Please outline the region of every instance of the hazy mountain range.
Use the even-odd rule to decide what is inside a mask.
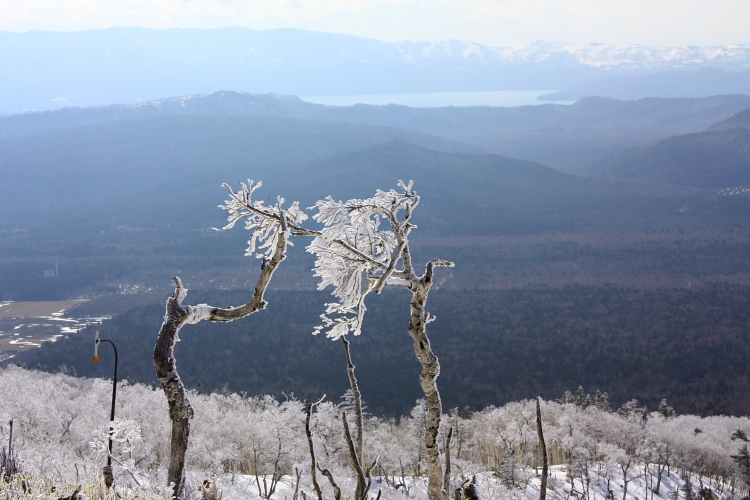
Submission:
[[[590,174],[597,177],[646,180],[663,183],[678,184],[706,188],[724,188],[727,195],[735,195],[750,191],[750,117],[750,108],[710,127],[705,131],[666,138],[641,147],[627,149],[613,154],[597,162],[592,166]]]
[[[439,137],[445,140],[464,142],[463,151],[484,151],[546,164],[568,173],[582,173],[594,162],[612,153],[672,135],[699,132],[750,107],[750,96],[740,95],[685,99],[648,99],[629,101],[588,97],[572,105],[552,105],[512,107],[465,107],[415,108],[393,105],[384,106],[362,105],[340,107],[311,104],[292,96],[260,95],[223,91],[210,94],[166,99],[138,104],[65,109],[0,117],[0,139],[28,136],[52,131],[118,121],[124,118],[170,116],[240,116],[297,119],[396,128]],[[428,142],[391,131],[390,138],[399,138],[433,149],[445,150],[434,141]],[[38,139],[40,151],[46,149],[45,139]],[[15,147],[8,143],[0,149]],[[94,136],[100,133],[92,128]],[[329,130],[330,124],[321,126]]]
[[[0,32],[0,114],[33,109],[53,109],[63,106],[126,103],[229,89],[248,92],[311,95],[494,90],[561,90],[591,80],[619,75],[711,67],[735,71],[750,69],[750,46],[664,48],[622,44],[572,44],[541,41],[507,47],[491,47],[463,41],[405,42],[392,43],[352,36],[287,29],[261,31],[239,28],[158,30],[132,27],[74,32],[31,31],[24,33]]]

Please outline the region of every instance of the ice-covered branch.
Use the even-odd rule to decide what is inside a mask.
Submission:
[[[236,192],[226,183],[221,185],[229,191],[230,199],[225,201],[225,205],[218,205],[229,212],[227,216],[228,223],[221,229],[230,229],[241,219],[246,219],[245,228],[252,232],[246,252],[248,256],[254,255],[259,258],[271,258],[281,232],[286,233],[288,245],[292,244],[288,239],[290,229],[294,231],[296,235],[314,235],[314,232],[301,228],[300,224],[308,218],[296,200],[288,209],[281,209],[285,200],[279,196],[276,204],[272,206],[267,205],[262,201],[252,201],[252,195],[262,184],[248,179],[247,183],[241,183],[241,190]],[[264,253],[256,253],[256,249],[265,249]]]
[[[361,259],[368,264],[374,267],[381,269],[388,269],[383,263],[378,261],[359,250],[347,242],[339,239],[331,241],[334,243],[343,247],[350,252]]]
[[[427,263],[426,267],[426,271],[424,276],[424,280],[431,283],[433,276],[435,267],[455,267],[454,263],[446,260],[440,259],[433,259]]]
[[[364,308],[364,298],[371,290],[380,293],[385,286],[391,284],[410,287],[413,280],[418,278],[413,272],[408,243],[409,232],[416,226],[409,222],[420,199],[412,189],[413,183],[406,184],[400,180],[398,184],[402,191],[376,191],[374,198],[352,199],[346,202],[336,201],[329,197],[318,201],[313,208],[318,210],[313,218],[325,226],[306,250],[316,255],[314,274],[321,279],[317,288],[333,287],[332,295],[339,299],[338,305],[328,303],[322,326],[316,328],[316,333],[325,329],[328,336],[335,339],[349,332],[360,334]],[[381,228],[381,220],[385,220],[389,229]],[[397,269],[398,262],[403,262],[403,269]]]
[[[375,293],[380,293],[385,285],[393,274],[395,270],[395,267],[402,254],[404,249],[406,246],[406,241],[402,240],[399,245],[392,258],[387,268],[376,284],[374,288]]]

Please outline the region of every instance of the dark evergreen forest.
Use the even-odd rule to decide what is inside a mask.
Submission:
[[[429,327],[434,348],[441,361],[440,387],[446,407],[479,408],[537,396],[555,398],[582,385],[591,394],[597,389],[609,393],[614,406],[636,397],[653,410],[664,397],[681,413],[712,414],[748,414],[750,403],[741,395],[750,390],[750,359],[750,286],[716,284],[696,289],[637,289],[618,286],[580,286],[451,292],[440,288],[430,295],[430,311],[438,317]],[[279,291],[268,294],[268,310],[229,324],[202,324],[185,326],[176,350],[181,376],[187,385],[206,391],[227,391],[314,399],[324,392],[335,398],[348,388],[342,344],[311,335],[327,297],[324,293]],[[363,335],[352,339],[352,350],[366,405],[377,415],[398,415],[408,413],[421,393],[417,382],[419,369],[407,331],[409,294],[392,292],[372,297]],[[151,355],[164,309],[160,303],[135,308],[101,324],[102,336],[115,340],[120,349],[120,375],[139,382],[156,383]],[[54,370],[63,364],[82,375],[106,377],[111,369],[106,352],[100,365],[92,365],[93,328],[14,358],[28,367]],[[187,303],[238,304],[247,296],[247,291],[189,292]]]

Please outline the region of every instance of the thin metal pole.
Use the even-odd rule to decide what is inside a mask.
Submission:
[[[107,342],[113,346],[115,357],[115,361],[113,383],[111,406],[110,421],[109,449],[108,466],[111,466],[111,459],[113,443],[112,438],[112,434],[113,428],[112,423],[115,417],[116,397],[117,384],[118,380],[118,354],[116,346],[111,340],[101,339],[100,342]]]
[[[112,436],[113,430],[113,422],[115,417],[116,401],[116,394],[118,378],[118,367],[119,361],[117,349],[114,343],[110,340],[98,338],[98,329],[97,332],[96,346],[98,349],[98,344],[101,342],[106,342],[113,346],[115,357],[112,396],[111,402],[110,423],[108,446],[109,453],[107,459],[107,465],[104,470],[105,482],[108,488],[113,484],[112,467],[112,462],[113,440]],[[98,361],[98,356],[95,357],[95,362]]]
[[[14,421],[11,419],[9,422],[9,440],[8,455],[9,463],[12,463],[13,459],[13,427]]]

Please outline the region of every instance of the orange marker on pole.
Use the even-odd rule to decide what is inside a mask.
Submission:
[[[100,342],[99,337],[100,331],[98,328],[96,331],[95,345],[94,358],[94,364],[98,363],[98,362],[100,358],[98,355],[98,346]]]

